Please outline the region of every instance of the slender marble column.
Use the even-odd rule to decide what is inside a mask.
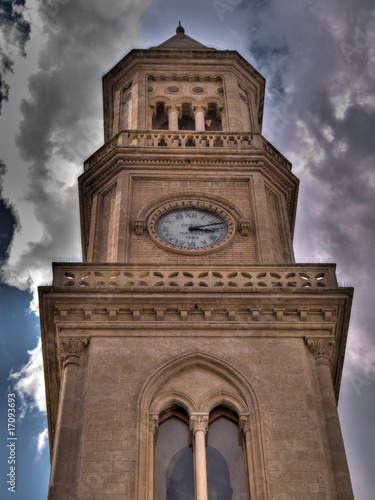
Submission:
[[[154,462],[155,458],[155,435],[158,429],[159,425],[159,418],[157,414],[151,414],[149,420],[149,438],[148,461],[148,467],[149,473],[148,477],[147,494],[147,500],[154,500],[155,483],[155,479],[154,474],[155,466]]]
[[[79,376],[81,355],[85,348],[88,344],[88,340],[76,339],[65,339],[60,341],[59,347],[60,353],[63,359],[63,373],[60,394],[56,429],[54,441],[53,459],[52,462],[48,500],[59,500],[63,498],[73,498],[76,478],[77,464],[76,460],[79,455],[79,451],[81,434],[79,412],[79,407],[81,399],[80,386],[81,381]]]
[[[174,105],[171,105],[166,107],[166,108],[168,115],[168,129],[171,130],[178,130],[178,123],[179,111],[178,107]]]
[[[198,131],[205,131],[205,108],[202,106],[193,106],[193,109],[195,117],[195,130]]]
[[[253,468],[249,466],[254,462],[252,450],[251,445],[251,426],[250,417],[246,415],[240,417],[240,427],[244,435],[245,441],[246,464],[247,466],[248,481],[251,487],[252,496],[257,494],[257,492],[255,475],[253,473]],[[258,498],[257,496],[254,497]]]
[[[321,392],[330,455],[335,487],[338,500],[354,500],[343,440],[338,416],[335,396],[333,386],[331,372],[331,365],[334,348],[334,340],[323,338],[308,338],[306,341],[307,346],[314,355],[316,362],[317,370]]]
[[[190,420],[190,428],[194,435],[195,439],[195,470],[196,490],[197,500],[208,500],[207,478],[206,447],[205,436],[208,429],[208,414],[192,414]]]

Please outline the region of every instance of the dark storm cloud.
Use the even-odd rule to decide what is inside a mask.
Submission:
[[[16,142],[20,156],[28,165],[28,185],[20,205],[28,208],[37,222],[35,229],[36,235],[28,241],[18,240],[14,242],[17,258],[11,259],[2,270],[8,282],[24,288],[31,285],[34,292],[39,280],[50,281],[51,261],[61,258],[77,258],[80,254],[79,218],[77,179],[78,173],[82,171],[83,161],[103,143],[101,77],[104,68],[109,68],[130,48],[129,44],[136,38],[140,15],[148,3],[118,0],[111,1],[110,8],[101,0],[68,2],[61,0],[57,2],[40,2],[39,14],[44,21],[43,30],[46,42],[39,55],[39,71],[28,79],[29,97],[21,102],[22,117]],[[15,171],[9,172],[17,183]],[[36,300],[31,307],[36,308]]]
[[[7,170],[5,163],[0,158],[0,266],[4,263],[9,256],[11,249],[11,244],[14,232],[20,229],[20,223],[16,208],[12,206],[3,194],[3,178]]]
[[[14,48],[18,49],[23,56],[26,56],[25,50],[26,42],[30,39],[31,25],[24,17],[23,12],[23,8],[25,5],[25,0],[0,0],[0,25],[3,42],[3,46],[0,45],[0,113],[1,115],[2,101],[9,101],[9,95],[10,87],[6,82],[6,76],[9,72],[13,72],[13,62],[12,58]]]
[[[294,172],[301,180],[295,239],[296,256],[299,261],[337,262],[337,273],[340,284],[355,287],[354,302],[348,341],[341,399],[342,421],[346,432],[350,466],[357,499],[372,498],[375,485],[372,472],[374,457],[373,427],[375,380],[375,337],[374,333],[375,267],[375,115],[375,5],[370,0],[364,0],[354,3],[348,0],[325,2],[320,1],[302,2],[298,7],[290,2],[275,0],[260,10],[253,12],[250,24],[249,49],[254,60],[253,65],[267,77],[267,96],[265,104],[264,135],[280,148],[284,154],[292,160]]]

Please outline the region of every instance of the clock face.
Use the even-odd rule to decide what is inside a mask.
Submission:
[[[208,210],[192,207],[184,207],[169,211],[159,217],[155,225],[155,231],[158,237],[164,242],[176,248],[183,250],[202,250],[216,246],[225,239],[228,233],[228,227],[226,221],[217,214]]]

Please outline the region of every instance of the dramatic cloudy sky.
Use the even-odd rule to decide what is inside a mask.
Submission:
[[[2,280],[0,284],[1,372],[1,477],[0,492],[7,492],[3,472],[7,470],[5,442],[6,395],[9,390],[17,393],[19,441],[17,493],[11,498],[37,500],[45,498],[48,473],[42,371],[35,290],[37,285],[51,282],[51,261],[80,259],[77,177],[82,170],[82,161],[103,143],[102,121],[101,78],[130,48],[155,46],[173,35],[180,19],[188,35],[209,46],[237,50],[267,78],[267,87],[263,133],[293,164],[294,172],[301,180],[295,239],[296,259],[300,262],[336,262],[340,284],[356,287],[339,408],[356,500],[373,500],[375,488],[373,465],[375,461],[375,306],[374,262],[375,258],[375,167],[375,4],[370,0],[109,0],[0,0],[0,104],[1,108],[0,169],[1,206],[0,248],[2,259]]]

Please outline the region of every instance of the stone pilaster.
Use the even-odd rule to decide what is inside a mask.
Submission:
[[[354,500],[346,456],[337,409],[331,373],[331,368],[335,345],[334,339],[324,338],[306,338],[305,341],[308,348],[315,357],[324,414],[328,446],[325,450],[328,465],[330,464],[334,480],[332,486],[334,498],[341,500]]]
[[[59,347],[60,357],[62,361],[62,376],[56,430],[53,451],[53,457],[48,500],[58,500],[64,498],[73,498],[75,494],[76,479],[78,471],[77,461],[80,453],[81,435],[81,420],[80,416],[81,394],[81,361],[82,355],[90,340],[69,338],[59,341]]]

